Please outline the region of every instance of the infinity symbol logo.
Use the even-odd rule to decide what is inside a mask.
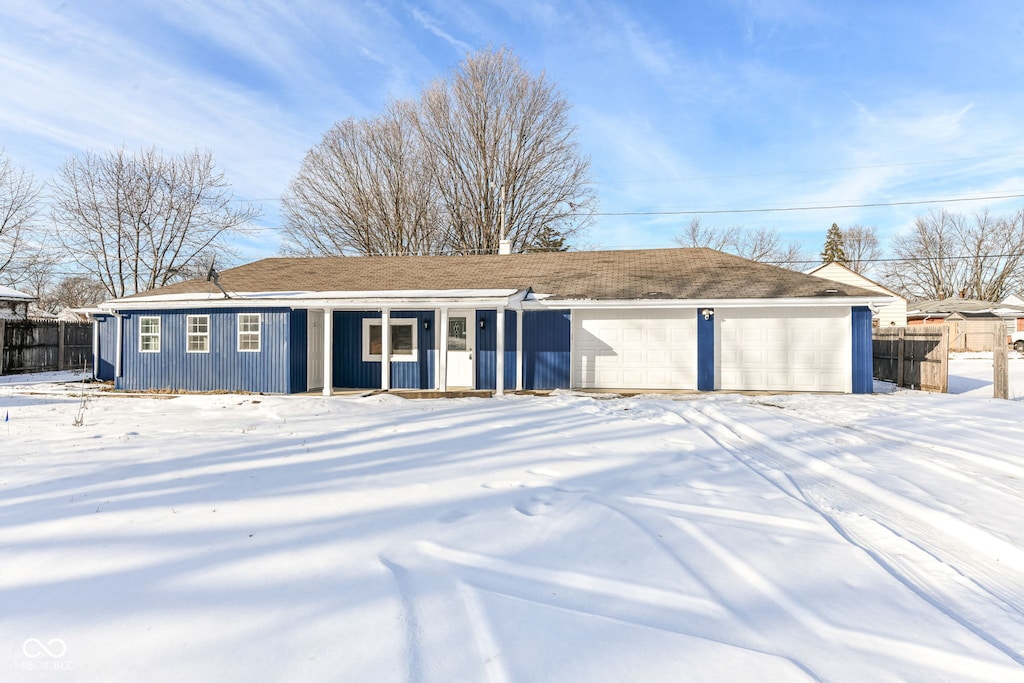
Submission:
[[[23,654],[27,657],[34,659],[39,657],[45,654],[54,659],[62,657],[67,653],[67,646],[64,640],[57,638],[52,639],[44,644],[41,640],[34,638],[28,638],[23,645]]]

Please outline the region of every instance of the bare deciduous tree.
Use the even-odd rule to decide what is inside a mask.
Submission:
[[[39,297],[39,306],[53,313],[57,313],[64,308],[80,308],[92,306],[102,302],[108,295],[106,289],[101,282],[87,276],[73,275],[63,278],[54,285],[46,289]]]
[[[873,269],[874,263],[881,258],[882,253],[877,235],[877,228],[873,226],[867,227],[859,225],[854,225],[842,230],[844,247],[847,259],[844,265],[856,272],[863,275]]]
[[[1002,300],[1008,294],[1019,289],[1024,281],[1024,209],[1008,216],[994,217],[986,210],[970,216],[940,210],[919,216],[910,232],[896,237],[893,242],[893,253],[898,260],[890,263],[886,270],[886,282],[893,290],[912,298],[937,299],[956,296],[996,302]]]
[[[285,199],[285,249],[306,254],[490,253],[497,252],[503,226],[514,251],[523,251],[533,244],[542,229],[548,228],[569,239],[589,223],[597,195],[588,183],[589,160],[580,154],[566,99],[544,76],[532,77],[509,50],[486,50],[469,55],[448,79],[438,80],[426,88],[418,102],[394,102],[376,119],[343,121],[330,130],[319,145],[310,150]]]
[[[221,172],[217,170],[211,153],[198,150],[168,157],[154,149],[129,152],[122,148],[104,155],[89,153],[69,158],[59,170],[52,187],[51,215],[57,240],[85,274],[100,281],[110,296],[119,297],[158,287],[189,275],[189,267],[227,249],[224,238],[241,230],[260,213],[255,206],[236,203]]]
[[[347,119],[334,125],[317,145],[308,152],[284,199],[286,242],[290,251],[301,254],[421,255],[435,253],[445,240],[440,225],[437,191],[430,181],[430,175],[415,124],[415,112],[409,103],[393,102],[381,116],[368,120]]]
[[[799,269],[810,262],[796,242],[784,243],[777,229],[771,228],[744,229],[740,225],[727,228],[701,225],[699,217],[693,219],[685,229],[683,234],[675,237],[674,241],[682,247],[705,247],[733,253],[747,259],[781,266],[793,269]]]
[[[42,256],[42,248],[33,238],[36,227],[35,219],[38,211],[41,187],[23,168],[13,166],[9,158],[0,149],[0,280],[14,285],[25,279]]]

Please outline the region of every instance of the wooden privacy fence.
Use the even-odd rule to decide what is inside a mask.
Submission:
[[[894,382],[897,386],[943,393],[948,393],[948,364],[950,329],[945,325],[884,328],[874,330],[872,338],[873,370],[875,379]]]
[[[92,324],[88,322],[69,322],[53,320],[34,320],[20,321],[0,320],[0,374],[12,374],[70,369],[90,368],[92,364]]]

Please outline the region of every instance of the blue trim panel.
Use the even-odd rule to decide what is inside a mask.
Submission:
[[[872,325],[872,313],[868,307],[853,307],[851,311],[852,327],[852,394],[869,394],[873,392]]]
[[[292,310],[289,326],[290,332],[289,346],[290,366],[289,370],[290,376],[290,393],[299,393],[307,391],[308,373],[308,312],[304,309]]]
[[[697,314],[697,390],[702,391],[715,391],[715,322],[712,309],[707,309],[698,307]],[[702,314],[702,310],[712,310],[712,315],[706,320]]]
[[[496,310],[477,310],[475,315],[476,339],[475,388],[481,390],[496,390],[496,347],[497,337],[496,328],[497,314]]]
[[[96,379],[100,381],[113,381],[115,377],[117,348],[116,344],[117,336],[117,321],[114,315],[96,315],[94,322],[98,329],[99,344],[96,371]]]
[[[165,389],[188,391],[245,391],[261,393],[287,393],[291,386],[289,380],[290,310],[285,308],[206,309],[162,310],[122,312],[123,330],[123,354],[122,377],[116,379],[116,388],[130,390]],[[238,352],[237,347],[237,313],[259,313],[261,317],[261,350],[257,352]],[[186,319],[188,315],[209,315],[209,353],[186,353]],[[139,352],[139,319],[144,316],[160,317],[160,350],[157,354]]]
[[[523,318],[523,355],[524,389],[531,390],[568,389],[570,385],[571,339],[571,315],[569,310],[555,310],[553,311],[525,311]]]
[[[379,389],[381,385],[381,370],[380,361],[363,362],[362,357],[362,327],[364,318],[381,319],[380,311],[334,311],[333,316],[333,364],[332,381],[334,387],[345,388]],[[393,319],[416,319],[418,354],[418,362],[391,362],[391,387],[397,389],[429,389],[434,387],[436,351],[434,341],[436,329],[434,311],[392,311],[389,317]],[[429,322],[430,329],[425,329],[424,322]]]
[[[516,385],[516,376],[517,356],[516,349],[517,331],[516,327],[517,323],[517,317],[516,312],[507,310],[505,313],[505,333],[504,388],[510,391],[515,389]]]

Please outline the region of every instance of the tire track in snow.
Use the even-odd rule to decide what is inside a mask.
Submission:
[[[862,549],[885,570],[924,599],[1020,664],[1024,664],[1024,551],[1015,546],[946,513],[893,494],[862,477],[844,471],[795,446],[778,444],[764,433],[727,416],[715,407],[686,407],[681,415],[735,456],[740,462],[825,517],[848,540]],[[901,554],[911,545],[919,550],[912,565]],[[922,562],[934,564],[928,569],[912,569]],[[1014,628],[1003,625],[1009,615]]]
[[[424,555],[448,564],[452,572],[461,575],[459,581],[478,589],[557,609],[610,619],[633,625],[670,632],[714,644],[733,656],[754,657],[761,665],[756,669],[769,680],[796,680],[804,678],[821,681],[799,662],[755,646],[751,648],[737,640],[754,640],[755,636],[744,639],[735,638],[738,631],[751,633],[749,627],[732,619],[732,615],[718,602],[673,591],[571,571],[544,568],[421,541],[416,545]]]
[[[404,615],[409,683],[446,682],[468,680],[492,683],[507,683],[510,678],[501,661],[500,653],[483,609],[467,586],[457,580],[445,563],[436,561],[431,555],[418,552],[405,552],[379,557],[380,562],[392,573],[397,585]],[[453,648],[452,643],[459,643],[461,647]]]

